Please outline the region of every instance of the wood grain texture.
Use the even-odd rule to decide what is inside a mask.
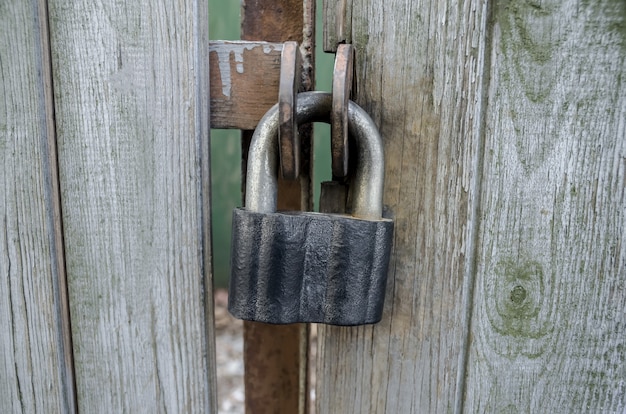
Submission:
[[[211,128],[253,130],[262,117],[278,100],[281,60],[283,44],[279,43],[236,41],[211,42],[210,48],[211,100]]]
[[[471,284],[466,276],[472,245],[473,206],[476,202],[476,171],[480,153],[480,116],[482,105],[482,74],[487,15],[485,1],[390,1],[352,0],[350,37],[356,49],[357,100],[377,123],[384,141],[386,170],[384,201],[389,215],[395,219],[395,238],[383,320],[375,326],[344,328],[319,326],[317,413],[434,413],[455,411],[462,384],[467,326],[468,295]]]
[[[396,220],[396,235],[385,319],[378,326],[355,328],[320,328],[318,407],[320,413],[339,412],[623,412],[626,407],[626,246],[624,242],[626,210],[626,65],[626,3],[619,1],[518,1],[414,2],[394,1],[383,4],[354,0],[351,38],[357,49],[358,99],[379,123],[386,146],[386,204]]]
[[[49,1],[61,191],[79,411],[85,412],[216,412],[210,263],[209,168],[208,5],[202,1],[187,0],[175,3],[159,1],[74,3],[63,0]]]
[[[322,4],[323,28],[323,50],[326,52],[336,52],[339,44],[344,43],[349,44],[353,43],[352,38],[352,4],[353,0],[323,0]]]
[[[60,227],[53,113],[46,11],[45,2],[3,2],[0,6],[0,170],[0,322],[3,332],[0,336],[0,352],[3,356],[0,368],[0,405],[4,413],[24,413],[75,412],[71,352],[69,344],[69,320],[65,298],[63,255]]]
[[[476,283],[473,307],[470,359],[468,367],[466,411],[514,413],[537,412],[567,413],[580,412],[625,412],[626,403],[626,3],[622,1],[570,1],[494,2],[488,97],[480,221],[476,257]]]

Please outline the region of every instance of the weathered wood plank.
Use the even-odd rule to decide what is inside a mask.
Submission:
[[[327,52],[336,52],[339,43],[352,43],[352,0],[323,0],[322,6],[323,8],[322,12],[324,25],[323,26],[323,49]]]
[[[0,405],[4,413],[24,413],[75,412],[75,407],[69,326],[64,278],[63,249],[60,231],[58,181],[56,166],[55,142],[46,9],[44,2],[4,2],[0,7],[0,159],[0,323],[3,329],[0,341],[2,360],[0,368]]]
[[[356,49],[357,100],[378,124],[385,143],[386,174],[384,200],[389,215],[395,219],[395,240],[383,319],[378,325],[353,328],[319,327],[317,407],[319,413],[435,413],[456,411],[462,388],[469,290],[472,284],[466,276],[472,249],[473,206],[476,202],[476,172],[480,151],[480,123],[484,36],[487,17],[485,1],[393,1],[352,0],[350,37]]]
[[[49,0],[49,5],[61,187],[79,411],[89,412],[215,412],[214,348],[210,265],[209,164],[208,6],[204,1],[186,0],[178,3],[145,0],[122,4],[112,1],[76,4],[63,0]]]
[[[624,412],[626,408],[626,87],[626,4],[622,1],[565,1],[493,3],[491,63],[480,220],[472,324],[472,339],[468,370],[466,412],[543,412],[562,413],[585,412]]]
[[[236,41],[225,41],[210,43],[211,105],[211,128],[253,130],[262,117],[277,101],[279,86],[281,56],[283,44],[279,43]]]

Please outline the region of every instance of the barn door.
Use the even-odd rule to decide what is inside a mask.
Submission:
[[[320,327],[316,402],[319,413],[552,412],[623,412],[626,408],[626,182],[626,3],[620,0],[532,0],[407,1],[346,0],[324,2],[326,48],[333,49],[338,41],[353,43],[357,51],[357,100],[375,119],[385,140],[386,162],[385,202],[397,224],[384,319],[379,325],[356,328]]]
[[[0,104],[0,302],[2,365],[0,372],[0,404],[3,412],[216,412],[215,394],[209,199],[209,169],[208,8],[204,1],[161,2],[157,1],[75,3],[65,0],[37,0],[29,2],[0,1],[0,70],[2,81]]]

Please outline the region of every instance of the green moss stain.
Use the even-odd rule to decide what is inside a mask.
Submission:
[[[530,260],[517,260],[513,258],[504,258],[498,262],[494,269],[493,280],[488,284],[489,288],[487,292],[487,305],[489,320],[494,330],[501,335],[518,338],[539,339],[548,333],[548,321],[542,320],[542,309],[546,305],[544,272],[543,267],[538,261]]]
[[[626,1],[622,0],[613,0],[618,10],[617,15],[618,19],[610,26],[610,28],[620,34],[622,39],[622,46],[626,48]]]
[[[506,406],[497,411],[503,414],[515,414],[519,413],[518,408],[514,405],[510,404]]]
[[[531,24],[533,20],[538,18],[542,19],[549,18],[554,11],[554,6],[546,5],[536,1],[522,0],[501,0],[496,3],[496,18],[501,27],[502,33],[509,42],[515,32],[517,32],[517,40],[515,45],[509,44],[509,46],[515,46],[521,48],[529,54],[533,61],[540,63],[546,63],[551,59],[555,45],[548,42],[537,42],[536,38],[533,34]]]
[[[603,17],[607,20],[607,24],[606,31],[610,34],[616,36],[617,40],[620,44],[622,50],[626,50],[626,1],[622,0],[607,0],[604,2],[595,2],[596,11],[603,13]],[[604,8],[599,7],[598,4],[602,5],[606,2],[607,3]]]
[[[366,21],[363,17],[359,17],[353,22],[352,29],[352,40],[353,44],[357,47],[364,48],[369,42],[370,35],[368,30],[369,26]]]
[[[514,73],[504,73],[504,80],[514,82],[522,87],[527,98],[534,103],[544,102],[550,95],[558,78],[553,62],[553,57],[560,47],[566,37],[567,29],[556,32],[555,28],[559,26],[555,21],[559,16],[560,3],[553,1],[509,0],[500,0],[495,3],[495,21],[500,28],[501,38],[500,47],[502,55],[510,59]]]

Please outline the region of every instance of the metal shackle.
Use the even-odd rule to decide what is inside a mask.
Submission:
[[[353,189],[353,210],[351,215],[355,217],[374,220],[382,218],[384,171],[384,156],[382,139],[374,122],[362,108],[349,100],[348,115],[348,128],[350,135],[356,141],[358,157],[355,175],[351,185]],[[253,135],[249,152],[246,185],[245,208],[251,211],[265,213],[275,212],[277,204],[277,181],[279,164],[278,159],[278,130],[279,126],[278,105],[277,103],[261,119]],[[332,99],[331,93],[321,92],[305,92],[298,94],[297,102],[296,119],[298,125],[313,122],[329,122]]]

